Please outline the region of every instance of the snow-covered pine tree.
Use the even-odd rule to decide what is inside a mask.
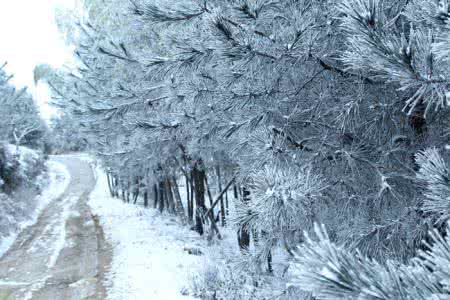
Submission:
[[[4,143],[9,143],[17,145],[25,145],[34,148],[43,149],[48,128],[45,123],[41,118],[36,104],[30,93],[24,88],[17,90],[15,86],[10,82],[14,75],[8,75],[5,70],[6,64],[5,62],[0,68],[0,128],[2,129],[0,133],[0,140]]]
[[[264,262],[273,248],[279,245],[291,252],[292,246],[302,241],[300,231],[310,229],[313,222],[324,223],[329,230],[330,240],[360,249],[361,255],[385,261],[389,258],[405,260],[415,255],[421,241],[440,215],[428,212],[428,204],[424,206],[423,185],[417,182],[415,172],[421,163],[416,154],[427,147],[443,148],[447,142],[449,120],[447,107],[448,47],[445,0],[438,5],[427,1],[350,0],[340,1],[181,0],[177,1],[145,0],[128,3],[109,0],[104,11],[93,9],[77,27],[74,41],[78,60],[78,70],[58,70],[49,81],[54,90],[55,100],[66,107],[82,123],[91,146],[114,177],[113,185],[126,194],[137,178],[143,178],[157,203],[163,203],[168,177],[185,176],[189,194],[188,217],[193,220],[195,211],[193,202],[196,186],[193,182],[193,171],[206,171],[207,175],[218,165],[228,172],[230,179],[236,176],[237,194],[246,195],[236,202],[238,209],[237,228],[246,228],[248,242],[244,245],[251,261]]]

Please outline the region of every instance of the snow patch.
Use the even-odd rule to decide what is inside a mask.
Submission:
[[[31,300],[33,297],[33,292],[37,291],[44,287],[46,282],[50,277],[51,276],[45,276],[44,278],[38,281],[33,283],[31,287],[24,296],[24,299],[22,300]]]
[[[94,214],[98,215],[107,240],[112,245],[113,251],[112,265],[106,277],[109,300],[128,299],[155,299],[186,300],[195,298],[185,295],[189,284],[190,275],[197,269],[201,261],[201,257],[188,254],[183,250],[187,244],[193,245],[199,241],[198,235],[179,224],[173,216],[163,215],[153,209],[146,209],[141,206],[127,204],[118,199],[111,198],[109,194],[106,176],[97,166],[97,182],[95,190],[91,194],[89,203]]]
[[[10,281],[6,281],[0,280],[0,286],[25,286],[30,285],[30,283],[22,282]]]
[[[30,218],[27,220],[18,224],[17,230],[13,231],[9,236],[0,240],[0,257],[2,257],[12,245],[17,238],[18,234],[28,227],[36,224],[38,217],[48,204],[64,193],[70,181],[70,174],[63,164],[53,161],[47,161],[47,165],[49,180],[48,186],[44,190],[42,194],[36,197],[37,206]]]
[[[46,190],[37,198],[38,204],[37,208],[33,216],[31,221],[26,224],[26,227],[33,225],[37,222],[37,219],[41,212],[47,207],[49,203],[57,198],[62,195],[67,188],[70,182],[71,178],[70,174],[66,167],[61,163],[53,161],[47,161],[47,167],[49,171],[50,182]]]

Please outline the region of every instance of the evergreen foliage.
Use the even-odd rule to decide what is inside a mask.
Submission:
[[[293,271],[298,279],[292,283],[310,292],[318,299],[409,299],[449,299],[450,290],[448,279],[450,274],[449,263],[450,244],[448,238],[444,238],[437,232],[432,233],[433,245],[430,252],[421,252],[420,257],[413,259],[409,265],[403,265],[393,260],[383,264],[367,258],[357,251],[352,252],[331,242],[329,237],[324,228],[316,226],[315,231],[318,239],[314,240],[308,237],[305,242],[298,250],[298,264]]]
[[[129,2],[88,0],[83,2],[86,13],[79,16],[80,21],[69,28],[77,59],[77,68],[50,71],[46,79],[52,88],[54,100],[83,127],[83,136],[108,170],[111,194],[130,202],[130,193],[137,195],[142,191],[159,209],[179,213],[201,233],[221,237],[216,220],[216,210],[225,224],[224,193],[215,201],[209,194],[211,184],[232,189],[237,213],[234,219],[243,258],[236,258],[244,265],[272,271],[272,251],[285,249],[289,260],[293,259],[295,245],[301,244],[299,263],[299,285],[321,299],[441,299],[447,292],[444,267],[434,268],[429,264],[445,262],[448,248],[445,223],[448,218],[448,169],[443,156],[449,133],[449,10],[447,1],[327,0],[226,0],[137,0]],[[187,212],[185,217],[177,186],[178,177],[185,177]],[[318,241],[303,238],[303,230],[312,233],[313,223],[325,224],[330,233],[317,229]]]

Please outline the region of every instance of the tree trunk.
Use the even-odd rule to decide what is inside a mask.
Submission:
[[[161,213],[164,211],[165,203],[165,194],[164,183],[165,182],[161,181],[159,183],[159,193],[158,191],[159,197],[159,209]]]
[[[428,129],[427,124],[425,117],[425,111],[426,107],[422,100],[414,109],[408,117],[408,121],[410,126],[414,131],[415,137],[417,141],[422,141],[425,137],[427,133]],[[415,153],[411,153],[411,159],[413,166],[414,171],[419,171],[420,167],[416,162],[416,158]]]
[[[195,197],[196,211],[195,218],[196,230],[200,235],[204,235],[203,220],[202,216],[206,212],[205,201],[205,171],[199,169],[198,162],[193,169],[193,176],[195,191]]]
[[[156,183],[153,185],[154,197],[154,207],[156,210],[159,200],[158,185]]]
[[[239,246],[241,250],[248,250],[250,246],[250,235],[247,228],[243,225],[242,225],[238,232],[238,240]],[[243,188],[243,198],[242,200],[245,206],[249,201],[250,199],[250,192],[247,188]]]
[[[409,116],[409,120],[408,120],[411,127],[414,131],[416,136],[416,138],[420,139],[424,137],[423,136],[427,134],[428,130],[427,121],[426,123],[425,115],[426,105],[421,101],[419,102]]]
[[[272,255],[271,251],[269,251],[267,259],[268,272],[271,273],[273,273],[272,260]]]
[[[228,193],[229,192],[225,193],[225,202],[226,212],[226,216],[229,216],[229,202]]]
[[[144,207],[147,208],[148,206],[148,191],[146,187],[144,194]]]
[[[122,180],[121,182],[121,196],[123,201],[126,202],[125,193],[125,188]]]
[[[191,207],[190,215],[190,219],[193,223],[194,219],[194,198],[195,194],[194,183],[194,173],[192,170],[189,182],[190,186],[190,188],[191,192],[189,202],[190,200],[190,209]]]
[[[140,189],[139,184],[140,186],[140,181],[139,177],[136,177],[136,181],[135,182],[136,186],[134,187],[134,191],[133,195],[134,199],[133,198],[133,203],[136,204],[140,193]]]
[[[114,193],[112,181],[112,176],[110,172],[107,172],[107,181],[109,190],[111,197],[114,197]]]
[[[126,198],[126,202],[129,203],[130,203],[130,190],[131,184],[129,179],[127,182]]]
[[[218,203],[220,201],[220,197],[222,197],[224,193],[226,193],[230,186],[234,183],[235,179],[234,177],[226,186],[218,196],[213,202],[212,206],[208,209],[207,213],[205,213],[204,217],[208,216],[207,215],[207,214],[212,213],[215,207]]]
[[[185,176],[186,192],[187,198],[186,196],[187,204],[187,209],[188,221],[191,222],[192,222],[192,217],[191,213],[192,209],[191,207],[191,203],[190,199],[191,199],[190,193],[191,193],[190,185],[190,181],[188,177],[188,173],[186,172]]]
[[[119,188],[118,190],[119,183],[118,179],[114,174],[112,178],[113,179],[112,183],[113,183],[114,196],[117,198],[119,198]]]
[[[169,178],[168,177],[165,181],[165,186],[166,192],[167,198],[166,196],[168,206],[168,210],[172,213],[177,214],[177,212],[175,206],[174,196],[173,194],[171,182]]]
[[[221,239],[222,238],[219,230],[218,229],[217,224],[219,220],[219,216],[220,212],[218,212],[218,214],[217,218],[215,218],[214,213],[214,201],[211,194],[208,183],[206,173],[205,174],[205,183],[207,190],[208,196],[210,203],[211,206],[207,213],[209,212],[209,214],[205,217],[208,217],[210,219],[211,225],[211,238],[213,234],[215,230],[216,231],[219,239]],[[206,205],[205,208],[206,210]]]
[[[175,202],[176,206],[177,214],[182,218],[183,222],[186,222],[186,216],[183,205],[181,197],[179,190],[179,187],[175,177],[174,176],[172,180],[173,182],[172,187],[175,198]]]
[[[223,227],[226,226],[226,217],[224,201],[223,197],[224,196],[220,197],[220,205],[221,221],[222,221],[221,223]],[[219,192],[220,194],[222,192],[222,188],[221,177],[220,166],[216,166],[216,170],[218,182],[218,186]]]

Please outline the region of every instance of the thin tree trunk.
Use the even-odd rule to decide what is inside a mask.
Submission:
[[[177,214],[177,211],[175,205],[174,197],[172,189],[172,185],[170,179],[168,178],[165,180],[166,184],[166,192],[167,196],[168,208],[170,207],[170,209],[169,209],[172,213]]]
[[[148,174],[146,174],[144,178],[145,179],[144,182],[144,207],[148,207],[149,203],[148,200],[150,192],[149,185],[150,187],[149,183]]]
[[[248,250],[250,246],[250,235],[247,228],[243,225],[242,225],[238,232],[238,240],[239,246],[241,250]],[[248,203],[249,202],[250,192],[248,189],[244,188],[243,191],[243,196],[242,200],[244,204],[244,205]]]
[[[220,198],[220,203],[221,221],[222,221],[221,223],[223,227],[226,226],[226,218],[224,200],[222,195]],[[217,165],[216,168],[217,177],[218,181],[218,185],[219,193],[223,192],[222,191],[221,174],[219,165]]]
[[[139,196],[140,190],[139,186],[140,184],[140,179],[138,175],[135,180],[135,186],[133,188],[133,204],[136,204]]]
[[[226,192],[225,195],[225,200],[226,212],[226,216],[229,216],[229,203],[228,192]]]
[[[173,213],[173,207],[172,202],[170,196],[170,186],[168,184],[167,179],[164,180],[165,198],[165,202],[166,210],[171,213]]]
[[[209,186],[206,174],[205,175],[205,186],[207,191],[208,197],[210,204],[211,207],[213,204],[213,200]]]
[[[190,188],[191,192],[189,202],[190,200],[190,209],[191,207],[190,215],[190,219],[193,223],[194,219],[194,207],[195,209],[194,202],[195,191],[194,186],[194,173],[192,170],[189,182],[190,186]]]
[[[122,180],[121,183],[121,193],[122,199],[125,203],[126,202],[125,193],[125,188]]]
[[[144,194],[144,207],[147,208],[148,206],[148,191],[146,187]]]
[[[267,258],[267,260],[268,272],[271,273],[273,273],[272,260],[272,254],[270,250]]]
[[[118,178],[114,175],[112,175],[112,179],[114,195],[117,198],[119,198],[118,182]]]
[[[129,179],[127,182],[126,198],[126,202],[129,203],[130,203],[130,192],[131,184]]]
[[[210,219],[211,225],[211,233],[212,235],[214,231],[216,231],[219,239],[221,239],[222,238],[219,230],[217,226],[218,218],[216,219],[214,216],[214,203],[209,187],[206,174],[205,172],[205,183],[207,190],[207,192],[211,207],[208,211],[210,211],[209,215],[207,212],[206,217],[208,217]]]
[[[186,216],[183,205],[181,197],[179,190],[179,187],[175,177],[174,176],[172,180],[173,182],[172,186],[175,199],[176,208],[178,212],[177,214],[182,218],[183,222],[186,222]]]
[[[136,190],[134,194],[133,204],[136,204],[140,193],[140,189],[138,188],[136,188]]]
[[[215,231],[216,231],[218,238],[218,239],[222,239],[222,237],[219,230],[217,226],[217,224],[212,211],[208,214],[211,224],[211,234]]]
[[[187,172],[185,175],[186,192],[187,196],[187,209],[188,221],[191,222],[192,220],[191,216],[191,212],[192,208],[191,207],[191,203],[190,198],[191,198],[190,194],[191,192],[190,187],[190,183]]]
[[[423,101],[420,101],[416,106],[413,111],[408,117],[409,117],[409,123],[416,135],[416,138],[420,139],[424,138],[422,137],[427,134],[428,130],[427,122],[425,118],[426,105],[425,105]]]
[[[229,188],[233,183],[235,181],[234,177],[226,186],[224,190],[221,192],[213,203],[211,207],[207,210],[202,219],[209,218],[211,222],[211,228],[216,231],[219,239],[221,239],[222,238],[219,230],[216,224],[216,222],[214,216],[214,208],[218,203],[220,199],[223,195]]]
[[[164,182],[162,181],[160,181],[159,186],[159,209],[161,213],[164,211],[165,203],[165,197]]]
[[[221,198],[225,192],[226,194],[226,192],[233,183],[234,183],[235,179],[234,177],[226,186],[218,196],[214,202],[213,202],[212,206],[208,209],[207,213],[205,213],[205,217],[211,212],[213,211],[215,206],[217,205],[220,200],[220,196]]]
[[[153,183],[154,197],[154,207],[156,210],[159,200],[158,185],[155,183],[154,185]]]
[[[109,171],[108,173],[107,171],[107,181],[109,190],[111,197],[114,197],[114,193],[112,183],[112,176]]]

